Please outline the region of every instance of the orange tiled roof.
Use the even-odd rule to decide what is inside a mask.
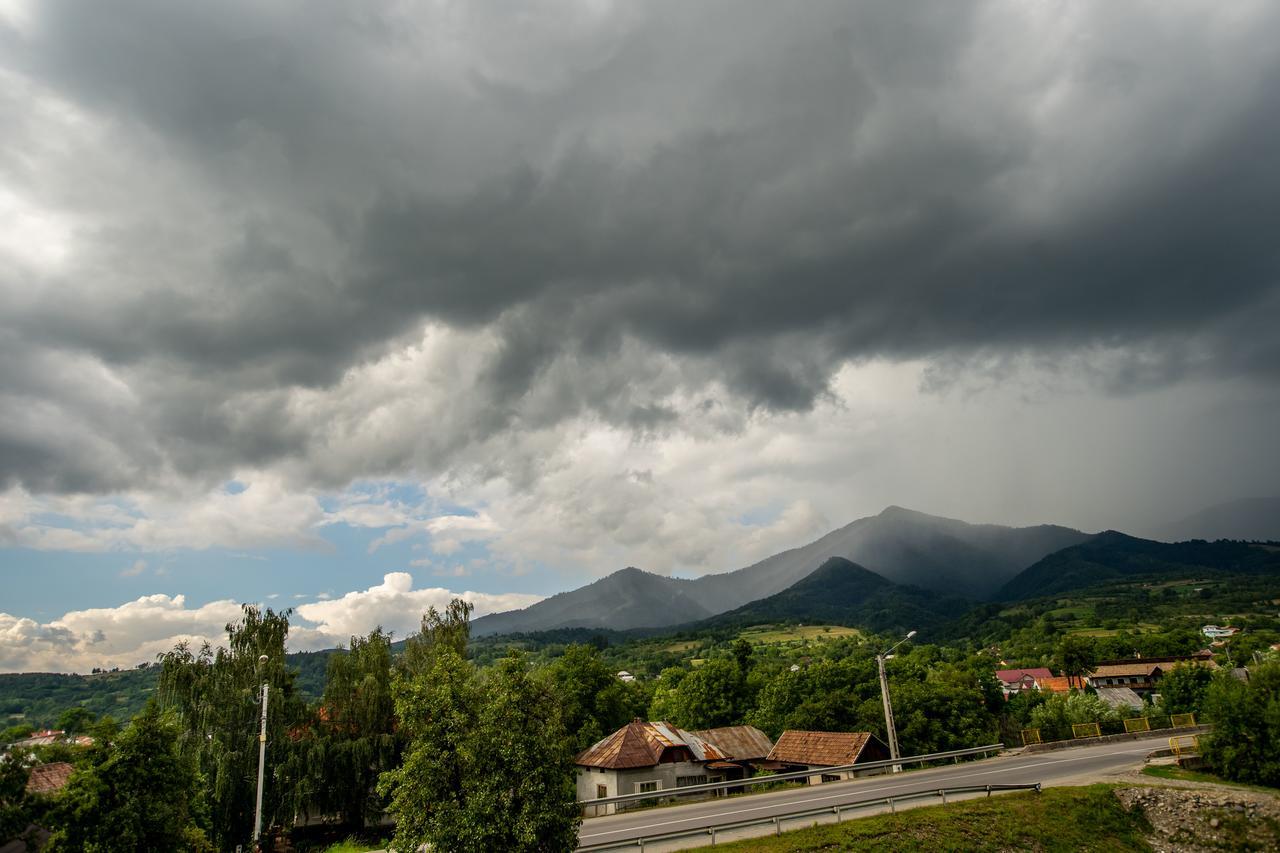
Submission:
[[[1071,688],[1070,679],[1065,676],[1053,676],[1046,678],[1037,678],[1036,683],[1042,691],[1057,693],[1065,693],[1069,692]]]
[[[67,783],[74,769],[72,764],[65,762],[55,762],[34,767],[30,771],[26,787],[27,792],[41,794],[52,794],[62,789]]]
[[[873,735],[866,732],[843,733],[831,732],[797,731],[788,730],[782,734],[768,756],[769,760],[798,764],[825,766],[841,766],[855,763]]]

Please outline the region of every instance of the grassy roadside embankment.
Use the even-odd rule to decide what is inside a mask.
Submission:
[[[1141,814],[1127,812],[1113,793],[1113,785],[1097,784],[1088,787],[1048,788],[1041,793],[1000,794],[989,799],[968,800],[944,806],[917,807],[901,813],[879,815],[784,833],[780,836],[746,840],[699,849],[738,853],[802,853],[839,850],[880,851],[1000,851],[1026,849],[1045,851],[1150,851],[1145,838],[1150,828]]]

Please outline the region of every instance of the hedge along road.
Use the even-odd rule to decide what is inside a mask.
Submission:
[[[875,797],[893,797],[950,786],[1029,783],[1040,782],[1045,786],[1086,783],[1141,765],[1146,755],[1167,743],[1167,735],[1154,734],[1151,738],[1075,747],[1049,752],[1001,755],[990,759],[861,779],[629,812],[584,820],[579,836],[580,845],[623,842],[673,831],[694,830],[722,823],[786,815],[791,812],[828,807]],[[709,842],[706,836],[700,839],[692,837],[679,844],[663,845],[661,849],[698,846]],[[905,805],[937,804],[938,800],[919,799]],[[869,808],[856,814],[870,814],[885,808]],[[761,827],[747,834],[761,834],[769,830]]]

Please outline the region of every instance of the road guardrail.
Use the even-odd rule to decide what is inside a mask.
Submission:
[[[712,845],[716,844],[719,833],[765,825],[773,825],[776,834],[781,835],[783,822],[834,814],[838,824],[844,811],[854,810],[885,804],[894,812],[898,802],[939,796],[945,805],[948,796],[985,792],[988,797],[994,792],[1021,790],[1041,791],[1041,782],[1021,784],[945,787],[886,797],[875,797],[837,805],[806,809],[773,816],[719,823],[694,829],[680,830],[616,841],[579,846],[576,853],[597,853],[637,848],[643,853],[645,845],[697,836],[708,836]]]

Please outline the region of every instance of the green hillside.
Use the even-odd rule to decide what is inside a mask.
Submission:
[[[1280,544],[1260,544],[1223,540],[1212,542],[1198,540],[1176,543],[1165,543],[1131,537],[1115,531],[1106,531],[1081,544],[1062,549],[1041,559],[1005,584],[997,598],[1001,600],[1018,600],[1073,592],[1114,580],[1159,577],[1166,580],[1217,575],[1243,575],[1280,576]]]
[[[99,716],[109,715],[119,720],[129,719],[142,709],[155,690],[160,667],[155,664],[138,668],[86,675],[59,673],[28,673],[0,674],[0,729],[22,723],[41,728],[55,726],[61,711],[81,705]],[[300,693],[309,701],[318,698],[323,691],[325,669],[329,651],[289,654],[287,660],[296,673],[295,683]]]
[[[805,578],[784,591],[704,621],[694,627],[707,628],[742,624],[798,622],[813,622],[862,628],[875,632],[907,630],[936,626],[946,620],[950,614],[967,610],[969,603],[916,587],[897,584],[847,559],[832,557]]]

